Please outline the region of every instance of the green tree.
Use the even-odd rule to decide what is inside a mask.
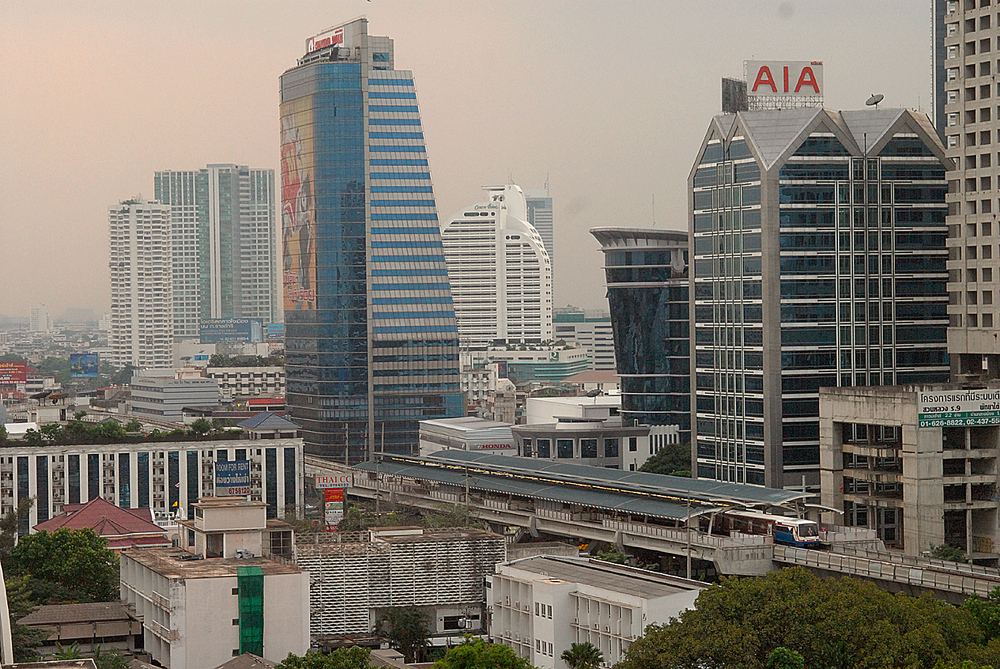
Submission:
[[[70,601],[89,602],[111,601],[118,599],[117,555],[107,548],[107,541],[88,528],[73,530],[62,528],[52,533],[44,531],[21,537],[11,553],[8,563],[13,574],[29,576],[36,600],[54,603]]]
[[[21,526],[25,526],[26,532],[30,511],[34,504],[35,497],[23,497],[18,501],[18,505],[0,518],[0,561],[6,561],[14,549]]]
[[[622,565],[626,564],[628,556],[627,554],[612,547],[607,550],[601,550],[594,556],[596,559]]]
[[[423,517],[423,524],[427,527],[432,528],[455,527],[481,527],[481,521],[471,513],[471,509],[463,504],[452,504],[443,507],[436,513],[431,513]]]
[[[691,477],[691,451],[690,442],[681,444],[668,444],[657,453],[647,459],[640,468],[641,472]]]
[[[982,645],[984,636],[968,612],[927,596],[918,598],[890,594],[869,583],[849,578],[820,579],[800,567],[771,573],[765,578],[727,578],[701,592],[694,608],[667,623],[648,627],[643,637],[632,644],[618,669],[667,669],[705,666],[717,669],[764,669],[777,648],[793,649],[801,655],[805,666],[827,669],[933,669],[938,662],[947,663],[971,659],[983,664],[998,665],[1000,647]]]
[[[94,650],[93,658],[98,669],[127,669],[131,666],[128,658],[120,652],[116,651],[104,652],[99,645]]]
[[[600,649],[588,642],[582,643],[572,643],[570,648],[563,651],[560,657],[571,669],[598,669],[604,660],[603,654]]]
[[[417,607],[411,605],[403,607],[392,607],[384,610],[377,620],[373,633],[387,639],[392,647],[400,651],[410,663],[420,661],[428,644],[428,625],[430,621],[428,614]]]
[[[766,669],[804,669],[804,660],[801,655],[797,652],[782,646],[774,649],[770,654],[766,664]]]
[[[0,423],[0,443],[6,443],[9,439],[9,435],[4,425]]]
[[[448,650],[444,657],[433,665],[433,669],[533,669],[532,665],[525,659],[518,657],[515,651],[508,646],[496,644],[487,644],[482,639],[467,637],[463,643]]]
[[[12,646],[15,662],[29,662],[39,660],[38,654],[34,649],[41,645],[48,637],[49,632],[17,624],[17,621],[31,613],[36,607],[31,597],[27,576],[15,576],[5,575],[5,582],[11,626]]]
[[[285,660],[278,664],[276,669],[367,669],[370,665],[369,661],[370,651],[365,648],[355,646],[347,648],[338,648],[329,653],[323,653],[311,650],[303,656],[298,656],[290,653]]]
[[[968,562],[965,552],[962,548],[947,544],[932,545],[930,550],[927,556],[936,559],[964,563]]]
[[[199,418],[192,422],[189,428],[190,432],[196,435],[201,436],[208,434],[213,429],[211,421],[205,418]]]
[[[1000,587],[996,587],[983,599],[975,596],[967,598],[963,604],[963,609],[970,614],[988,640],[1000,638]]]
[[[137,418],[133,418],[128,421],[124,427],[125,432],[130,433],[137,433],[142,431],[142,424]]]

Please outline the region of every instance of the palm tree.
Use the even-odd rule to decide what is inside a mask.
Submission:
[[[601,650],[589,642],[583,643],[572,643],[570,649],[564,650],[560,657],[572,669],[598,669],[602,664],[604,660]]]

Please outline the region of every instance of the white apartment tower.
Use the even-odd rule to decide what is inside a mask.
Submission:
[[[528,222],[525,196],[517,185],[484,186],[487,201],[473,205],[453,215],[441,234],[452,291],[461,345],[465,347],[479,347],[492,344],[496,340],[520,341],[525,340],[545,341],[553,339],[551,262],[543,241],[537,230]]]
[[[47,307],[43,304],[30,307],[29,326],[30,331],[35,332],[47,332],[53,329],[53,323]]]
[[[948,349],[955,381],[1000,378],[1000,342],[997,335],[1000,330],[1000,223],[996,220],[1000,209],[1000,155],[997,151],[1000,140],[1000,90],[996,78],[1000,65],[1000,19],[995,2],[987,0],[934,0],[935,120],[945,145],[947,156],[955,162],[947,176],[948,182],[949,314]]]
[[[208,319],[259,318],[268,323],[278,321],[274,197],[275,171],[232,164],[210,164],[206,168],[190,171],[158,171],[154,177],[154,198],[172,207],[173,303],[175,337],[198,337],[200,321]]]
[[[112,349],[111,363],[120,367],[130,364],[139,368],[165,368],[173,365],[173,332],[171,222],[170,206],[136,197],[109,208],[110,244],[111,306],[110,345]]]

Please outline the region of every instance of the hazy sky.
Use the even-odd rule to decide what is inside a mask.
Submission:
[[[394,38],[397,68],[413,70],[440,219],[481,198],[481,185],[513,180],[524,188],[539,188],[548,176],[555,209],[555,304],[606,308],[601,252],[587,229],[597,226],[649,226],[655,215],[656,227],[686,229],[686,178],[711,116],[720,110],[720,77],[741,76],[744,59],[824,60],[827,108],[859,108],[873,91],[885,94],[884,106],[931,110],[930,2],[923,0],[703,0],[595,1],[573,0],[298,0],[90,1],[0,0],[0,314],[26,315],[32,304],[45,303],[54,315],[71,306],[109,310],[107,207],[136,194],[152,197],[153,171],[231,162],[277,169],[279,158],[278,77],[304,53],[305,38],[326,28],[366,14],[370,33]]]

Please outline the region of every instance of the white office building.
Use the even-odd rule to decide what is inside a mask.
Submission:
[[[47,332],[53,329],[53,323],[47,307],[43,304],[30,307],[29,328],[31,332]]]
[[[121,367],[132,365],[139,368],[168,368],[173,362],[173,301],[170,206],[154,201],[145,201],[141,197],[124,201],[109,208],[110,244],[111,316],[110,346],[112,350],[111,364]]]
[[[487,202],[475,204],[452,216],[442,232],[442,240],[451,284],[460,341],[463,346],[487,346],[497,340],[525,340],[544,341],[553,339],[551,262],[540,235],[527,220],[527,207],[524,195],[518,185],[486,186]]]
[[[623,660],[625,652],[649,624],[666,622],[693,606],[699,594],[708,584],[592,559],[548,556],[536,556],[499,564],[489,583],[488,604],[492,613],[491,634],[495,642],[508,645],[535,667],[546,669],[565,666],[559,656],[574,643],[591,643],[603,652],[604,666],[611,666]]]

